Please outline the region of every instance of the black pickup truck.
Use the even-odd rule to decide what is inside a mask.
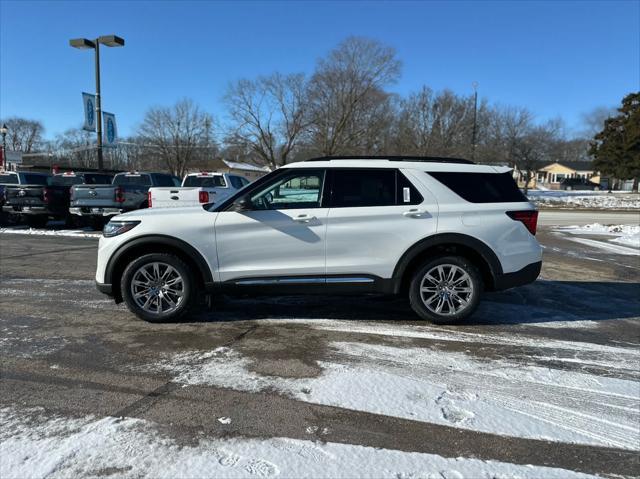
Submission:
[[[87,184],[73,187],[70,213],[81,217],[97,229],[101,229],[103,224],[111,217],[125,212],[149,207],[148,192],[151,187],[174,187],[179,186],[181,182],[179,178],[165,173],[132,171],[134,172],[119,173],[114,177],[111,185],[104,185],[96,186]]]
[[[12,185],[5,186],[5,203],[2,208],[3,212],[25,218],[27,223],[33,227],[43,227],[50,218],[72,221],[69,212],[71,186],[81,184],[109,184],[113,176],[102,173],[67,172],[54,175],[42,174],[37,175],[37,182],[29,182],[28,184]]]

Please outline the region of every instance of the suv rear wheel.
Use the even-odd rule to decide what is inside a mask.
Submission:
[[[411,307],[422,319],[426,319],[439,324],[444,324],[462,321],[473,313],[477,307],[482,289],[482,277],[477,268],[468,259],[458,256],[443,256],[428,261],[415,272],[411,280],[409,294]]]
[[[188,314],[196,302],[197,293],[194,277],[188,266],[179,258],[171,254],[153,253],[142,256],[128,264],[122,276],[121,287],[122,296],[131,311],[143,320],[151,322],[162,322],[178,320]]]

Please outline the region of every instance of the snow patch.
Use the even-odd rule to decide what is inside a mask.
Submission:
[[[391,477],[409,479],[430,477],[449,478],[471,478],[516,477],[524,479],[579,479],[595,477],[562,469],[462,458],[445,458],[434,454],[414,453],[335,443],[323,443],[283,438],[259,439],[201,439],[196,446],[180,446],[171,438],[160,434],[153,423],[137,419],[108,417],[104,418],[86,417],[78,419],[47,417],[41,412],[31,410],[19,412],[11,408],[0,409],[0,422],[4,425],[0,431],[0,477],[101,477],[111,475],[123,478],[173,478],[178,477],[233,478],[307,477],[312,478]]]
[[[294,379],[260,375],[249,370],[250,360],[230,348],[218,348],[214,351],[180,354],[162,363],[161,367],[175,375],[174,381],[190,384],[202,384],[253,392],[270,390],[282,393],[302,401],[510,436],[637,449],[639,411],[638,382],[629,380],[617,379],[570,371],[559,370],[500,360],[477,360],[463,353],[424,348],[406,348],[347,342],[331,344],[333,361],[318,362],[324,373],[315,378]],[[623,361],[636,361],[628,367],[637,368],[638,355],[623,349],[619,349],[615,355],[599,355],[596,362],[614,365]],[[576,356],[585,365],[590,364],[590,357]]]
[[[0,234],[11,234],[30,235],[51,236],[55,236],[78,237],[99,239],[102,234],[100,231],[76,230],[71,230],[63,229],[57,230],[33,228],[29,228],[21,226],[9,227],[0,228]]]

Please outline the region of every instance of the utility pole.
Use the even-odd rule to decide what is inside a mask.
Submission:
[[[474,90],[474,114],[473,119],[472,142],[472,161],[475,161],[476,146],[477,136],[477,92],[478,82],[474,81],[472,85]]]

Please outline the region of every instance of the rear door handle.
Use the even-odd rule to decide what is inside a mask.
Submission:
[[[310,223],[308,222],[318,219],[314,216],[310,216],[305,214],[302,214],[292,219],[295,221],[301,223]]]
[[[428,213],[424,210],[423,210],[415,208],[409,210],[402,213],[404,217],[420,217]]]

